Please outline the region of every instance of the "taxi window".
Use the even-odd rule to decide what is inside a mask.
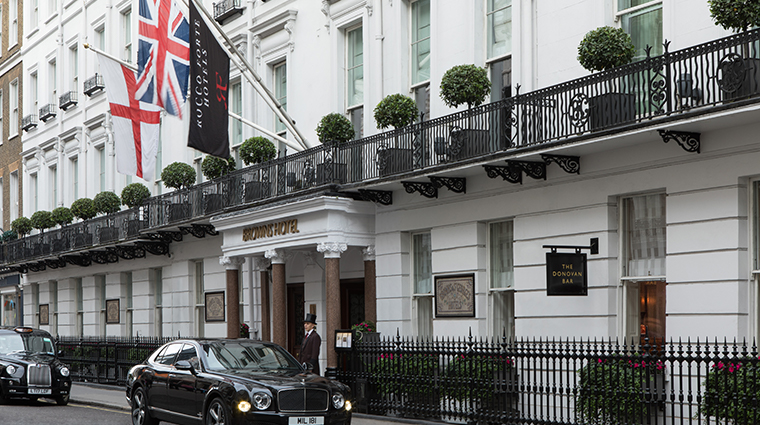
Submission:
[[[0,355],[18,351],[23,351],[25,350],[23,341],[21,336],[17,334],[2,334],[0,337]]]
[[[174,363],[174,359],[176,355],[180,350],[182,344],[177,343],[173,344],[170,344],[163,352],[156,356],[155,363],[167,365],[170,365]]]

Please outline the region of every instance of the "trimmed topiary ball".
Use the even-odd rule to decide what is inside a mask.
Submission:
[[[240,157],[246,166],[247,165],[255,164],[265,162],[273,159],[277,156],[277,151],[274,145],[268,138],[258,136],[247,139],[240,147]]]
[[[333,142],[340,143],[344,143],[354,138],[355,134],[353,126],[349,120],[344,115],[336,113],[331,113],[322,117],[316,130],[319,140],[322,144]]]
[[[30,219],[32,227],[42,232],[43,230],[56,226],[49,211],[41,210],[34,212]]]
[[[735,32],[740,32],[745,31],[750,28],[760,26],[760,1],[754,0],[708,0],[710,14],[714,21],[725,29]]]
[[[18,235],[22,237],[30,233],[33,228],[32,223],[30,219],[25,217],[19,217],[12,222],[11,225],[12,230]]]
[[[81,198],[74,201],[71,206],[71,211],[74,216],[82,220],[87,220],[95,217],[97,213],[93,200],[89,198]]]
[[[455,66],[446,71],[442,78],[440,88],[440,96],[446,105],[450,107],[457,107],[461,104],[467,104],[469,108],[482,104],[490,92],[491,88],[491,83],[488,77],[486,69],[470,64]]]
[[[196,173],[193,167],[183,162],[173,162],[164,168],[161,174],[161,178],[165,187],[177,189],[186,188],[192,186],[196,180]]]
[[[111,214],[119,211],[121,206],[121,201],[119,197],[113,192],[106,191],[97,194],[93,200],[96,212],[100,214]]]
[[[595,29],[589,32],[585,35],[578,48],[578,59],[581,65],[586,69],[590,71],[602,71],[630,63],[635,54],[635,48],[631,40],[631,37],[620,28],[614,28],[607,26]]]
[[[228,174],[236,169],[235,159],[230,156],[227,160],[211,155],[207,155],[202,161],[201,170],[204,176],[210,181]]]
[[[51,217],[54,222],[60,226],[64,226],[69,224],[74,220],[74,216],[70,209],[66,207],[56,207],[51,213]]]
[[[418,109],[414,101],[410,97],[399,94],[393,94],[387,96],[378,103],[374,110],[374,118],[379,128],[384,129],[389,127],[400,128],[408,125],[414,122],[418,116]]]
[[[141,206],[151,195],[150,191],[144,184],[135,182],[125,186],[121,193],[121,203],[129,208]]]

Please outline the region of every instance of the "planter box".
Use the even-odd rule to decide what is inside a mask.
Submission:
[[[268,187],[266,182],[253,181],[245,183],[245,191],[244,196],[245,202],[250,202],[264,198],[267,194]]]
[[[185,203],[180,203],[178,204],[168,204],[168,210],[169,222],[174,222],[183,220],[189,217],[189,204]]]
[[[69,239],[64,237],[64,238],[53,239],[52,244],[52,248],[54,252],[58,252],[68,250],[70,247]]]
[[[489,144],[489,130],[461,129],[451,131],[451,141],[448,147],[450,157],[453,159],[460,159],[477,157],[488,153],[492,150]],[[436,153],[439,153],[440,146],[435,146]]]
[[[223,201],[223,195],[214,193],[208,193],[204,195],[204,214],[208,215],[209,214],[222,210],[224,208]]]
[[[46,255],[50,253],[50,244],[46,243],[38,243],[33,246],[33,255],[36,256]]]
[[[592,131],[608,128],[626,122],[634,122],[636,115],[636,99],[634,94],[612,93],[608,93],[599,96],[589,97],[590,130]]]
[[[109,227],[104,227],[99,230],[99,243],[104,243],[111,242],[117,240],[119,236],[118,229]]]
[[[330,183],[338,183],[343,184],[347,182],[347,164],[339,163],[329,163],[327,164],[317,164],[316,171],[316,184],[318,185]]]
[[[74,247],[78,247],[91,246],[92,244],[93,239],[93,235],[88,233],[87,234],[81,233],[74,235]]]
[[[413,153],[412,149],[398,148],[386,148],[382,150],[378,150],[378,158],[379,176],[385,176],[407,172],[413,170]]]
[[[760,93],[760,59],[750,58],[744,58],[747,68],[746,70],[742,68],[742,62],[727,62],[721,64],[720,69],[723,80],[728,75],[743,75],[743,78],[739,84],[738,88],[734,91],[728,92],[721,90],[723,101],[730,101],[750,97]]]
[[[139,233],[142,227],[142,222],[139,220],[128,220],[127,223],[127,235],[128,237],[137,236]]]

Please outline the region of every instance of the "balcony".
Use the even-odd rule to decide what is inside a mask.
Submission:
[[[27,132],[31,130],[32,129],[37,127],[38,123],[37,115],[33,114],[29,114],[31,115],[27,115],[22,118],[22,130]]]
[[[78,96],[76,91],[70,91],[63,94],[59,97],[59,108],[65,111],[69,108],[76,105]]]
[[[416,176],[429,176],[457,167],[486,165],[485,172],[491,178],[493,173],[510,171],[490,164],[540,151],[544,163],[555,162],[567,172],[578,172],[579,158],[550,155],[552,148],[638,129],[659,130],[666,142],[665,128],[715,112],[728,113],[760,102],[760,60],[742,58],[743,47],[760,40],[758,29],[656,57],[538,90],[342,144],[324,145],[235,171],[219,179],[150,198],[139,212],[128,210],[45,233],[46,238],[62,237],[69,242],[51,243],[47,249],[28,249],[37,235],[0,245],[0,269],[28,270],[61,260],[84,263],[104,259],[98,256],[162,252],[165,243],[181,240],[183,234],[201,235],[215,232],[207,220],[214,215],[305,195],[348,190],[380,204],[393,202],[387,192],[366,189]],[[687,152],[699,152],[699,138],[682,140],[673,139]],[[40,109],[40,119],[49,118],[50,104]],[[524,173],[536,176],[535,170],[524,169]],[[110,227],[116,228],[117,232],[99,231]]]
[[[56,117],[56,111],[57,109],[54,104],[47,104],[42,106],[39,110],[39,119],[44,122],[48,120]]]
[[[214,18],[220,25],[228,18],[237,14],[242,14],[244,8],[240,4],[240,0],[225,0],[213,4],[214,12]]]
[[[93,95],[98,93],[104,91],[105,87],[104,83],[103,76],[96,73],[93,77],[88,78],[84,83],[83,91],[88,97],[92,97]]]

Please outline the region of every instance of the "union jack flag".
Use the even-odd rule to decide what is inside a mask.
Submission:
[[[164,108],[170,114],[182,118],[181,107],[187,95],[189,68],[189,27],[188,22],[175,0],[139,0],[138,60],[138,71],[136,99],[143,102],[155,104]]]

